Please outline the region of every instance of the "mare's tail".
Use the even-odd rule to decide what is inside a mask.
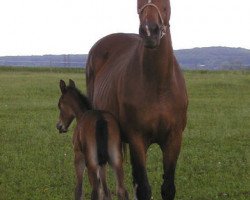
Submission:
[[[98,161],[99,165],[103,165],[107,163],[108,159],[108,131],[107,122],[103,117],[101,114],[100,115],[96,122],[96,135],[97,153]]]

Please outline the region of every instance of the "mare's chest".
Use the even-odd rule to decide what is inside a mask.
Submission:
[[[150,91],[137,90],[135,87],[134,90],[127,89],[127,91],[130,91],[130,95],[125,93],[124,99],[120,102],[120,117],[125,125],[126,127],[130,127],[130,129],[138,130],[146,132],[154,133],[165,132],[175,126],[176,122],[178,118],[175,102],[172,95],[168,95],[166,90],[164,94],[159,94],[155,91],[149,92]]]

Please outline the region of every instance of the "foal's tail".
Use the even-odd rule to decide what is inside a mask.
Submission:
[[[97,156],[99,165],[103,165],[107,163],[108,159],[108,131],[107,122],[103,117],[101,114],[98,120],[97,118],[96,125],[96,134],[97,152]]]

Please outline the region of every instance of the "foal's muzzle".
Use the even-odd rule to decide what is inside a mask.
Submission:
[[[59,122],[56,124],[56,127],[59,131],[59,133],[66,133],[68,131],[66,127],[62,124]]]

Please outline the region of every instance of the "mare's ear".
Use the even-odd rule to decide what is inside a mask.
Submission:
[[[60,87],[62,94],[66,91],[66,85],[64,81],[62,80],[60,80]]]
[[[75,82],[71,79],[69,79],[69,86],[76,88],[75,87]]]

